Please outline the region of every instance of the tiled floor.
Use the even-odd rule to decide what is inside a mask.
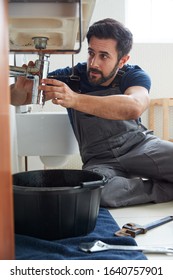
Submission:
[[[139,206],[121,208],[110,210],[110,212],[120,227],[129,222],[132,222],[143,225],[164,217],[173,215],[173,201],[168,203],[139,205]],[[173,248],[173,221],[168,223],[160,226],[149,231],[145,234],[139,235],[135,237],[135,239],[138,245],[157,246],[165,246]],[[147,258],[153,260],[173,260],[173,255],[153,254],[146,254]]]

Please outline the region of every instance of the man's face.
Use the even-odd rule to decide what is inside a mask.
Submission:
[[[91,84],[96,85],[101,85],[106,86],[110,84],[113,80],[116,75],[117,72],[120,67],[120,63],[118,60],[118,53],[116,50],[116,41],[112,39],[99,39],[93,36],[90,40],[88,47],[88,52],[87,69],[88,79]]]

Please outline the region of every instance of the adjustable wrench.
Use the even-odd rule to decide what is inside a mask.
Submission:
[[[81,243],[79,247],[81,250],[87,253],[97,252],[101,251],[110,250],[120,250],[129,251],[127,250],[134,251],[141,251],[144,253],[157,253],[164,254],[162,253],[169,254],[173,254],[173,248],[166,247],[162,247],[144,246],[118,245],[109,244],[105,243],[100,240],[96,240],[92,242]]]
[[[149,230],[164,224],[169,222],[172,221],[173,221],[173,216],[167,216],[167,217],[160,219],[145,225],[141,225],[133,223],[128,223],[124,225],[123,225],[122,229],[121,229],[116,232],[115,233],[116,236],[130,236],[134,238],[137,236],[135,235],[143,234],[147,232]]]

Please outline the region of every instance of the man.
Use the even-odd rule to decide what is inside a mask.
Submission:
[[[149,92],[151,84],[150,79],[146,73],[137,66],[131,66],[126,64],[129,58],[129,53],[132,46],[132,33],[120,23],[112,19],[104,19],[93,24],[89,29],[87,34],[88,46],[88,58],[87,63],[78,63],[73,70],[68,67],[64,69],[59,69],[50,73],[48,78],[41,81],[46,85],[41,85],[39,88],[45,91],[46,100],[51,99],[53,103],[67,108],[71,123],[78,142],[81,156],[83,163],[83,169],[89,170],[103,174],[108,180],[102,192],[101,202],[101,206],[108,207],[116,207],[153,202],[157,203],[173,200],[173,143],[161,140],[156,137],[141,124],[140,117],[149,105]],[[29,95],[31,91],[31,86],[24,78],[20,77],[21,81],[13,85],[12,96],[18,95],[19,97],[15,105],[20,103],[19,100],[26,104]],[[69,77],[74,71],[80,80],[75,84]],[[22,99],[24,95],[26,99]]]

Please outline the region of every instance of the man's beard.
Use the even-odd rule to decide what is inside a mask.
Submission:
[[[99,70],[94,68],[90,67],[87,72],[88,79],[90,83],[90,84],[95,85],[101,85],[109,80],[116,75],[116,74],[118,70],[118,66],[117,65],[119,64],[116,64],[114,68],[109,74],[108,76],[104,76],[102,72],[102,71]],[[96,77],[91,78],[93,77],[90,77],[90,72],[97,73],[95,74],[99,74],[102,76],[98,79],[94,78]]]

